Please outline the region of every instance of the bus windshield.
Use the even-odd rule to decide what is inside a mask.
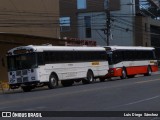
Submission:
[[[19,70],[26,69],[31,69],[37,67],[36,56],[36,54],[34,53],[30,53],[28,54],[23,54],[19,55],[9,56],[7,57],[8,65],[8,70],[11,71]]]

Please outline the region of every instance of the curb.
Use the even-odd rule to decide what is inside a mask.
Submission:
[[[22,90],[20,89],[2,89],[4,90],[0,90],[0,95],[3,94],[9,94],[13,93],[22,92]]]

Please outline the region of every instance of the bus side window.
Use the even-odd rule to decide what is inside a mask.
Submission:
[[[44,57],[43,53],[37,53],[37,59],[38,65],[44,65],[45,64],[44,61]]]
[[[69,51],[65,51],[63,54],[62,59],[64,61],[61,61],[65,63],[66,62],[71,62],[72,58],[71,55],[72,57],[72,53]],[[61,52],[61,54],[62,54],[62,53]]]
[[[132,61],[133,59],[133,52],[131,51],[127,51],[127,55],[128,61]]]
[[[114,63],[118,63],[122,61],[123,57],[122,55],[122,51],[114,51],[113,54],[113,59]]]

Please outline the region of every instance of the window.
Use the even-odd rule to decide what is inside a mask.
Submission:
[[[91,30],[91,17],[90,16],[86,16],[84,17],[85,27],[85,34],[86,38],[91,38],[92,37]]]
[[[105,52],[101,51],[48,51],[44,52],[44,58],[45,64],[59,63],[63,63],[78,62],[82,62],[97,61],[97,60],[100,61],[107,60],[106,52],[104,51]],[[41,59],[42,55],[41,57],[41,54],[37,55],[40,57],[37,59]],[[43,62],[41,60],[37,60],[40,61],[38,62],[42,64]]]
[[[70,24],[71,22],[70,17],[61,17],[60,20],[60,26],[61,30],[60,28],[61,32],[70,31]]]
[[[37,67],[36,54],[34,53],[28,53],[26,54],[21,54],[12,56],[8,56],[7,58],[8,62],[8,70],[11,71],[19,70],[24,69],[29,69],[36,68]]]
[[[86,28],[90,28],[91,26],[91,17],[89,16],[85,16],[84,18],[85,22],[85,26]]]
[[[85,34],[86,32],[86,38],[91,38],[91,28],[86,28]]]
[[[77,9],[86,9],[86,0],[77,0]]]
[[[115,64],[120,62],[123,61],[123,51],[114,51],[113,53],[112,60],[114,61],[110,62]]]
[[[38,65],[44,65],[45,64],[44,61],[44,54],[42,53],[37,53]]]

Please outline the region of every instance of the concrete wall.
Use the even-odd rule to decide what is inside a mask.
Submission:
[[[43,36],[48,37],[59,38],[60,34],[59,27],[58,21],[59,23],[59,0],[0,0],[0,32],[13,33],[25,34],[32,35]]]

